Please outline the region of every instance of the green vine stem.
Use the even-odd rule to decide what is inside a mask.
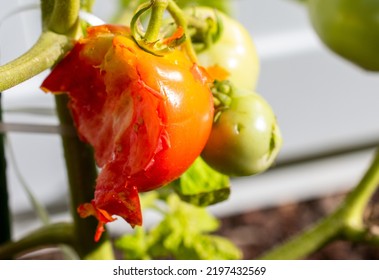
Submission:
[[[75,247],[80,258],[85,259],[114,259],[112,247],[106,233],[102,235],[102,238],[97,244],[94,240],[94,235],[97,227],[97,223],[96,219],[84,219],[80,218],[76,210],[79,205],[93,200],[94,188],[96,182],[97,172],[92,149],[86,144],[81,141],[77,135],[63,135],[62,140],[67,172],[69,183],[71,199],[71,209],[75,227],[75,235],[77,239],[77,245]],[[57,112],[61,125],[73,126],[73,121],[67,105],[68,101],[67,95],[57,95],[55,97]]]
[[[23,55],[7,64],[0,66],[0,91],[6,90],[32,77],[53,66],[72,46],[72,40],[66,36],[49,31],[45,31],[33,47]]]
[[[80,0],[67,0],[63,1],[59,0],[41,0],[42,18],[43,25],[44,30],[48,30],[60,34],[68,35],[73,32],[76,33],[79,22],[79,18],[78,16],[80,8]]]
[[[55,223],[57,224],[52,224],[42,227],[35,231],[30,233],[25,237],[21,239],[16,242],[8,242],[1,246],[0,247],[0,259],[9,259],[14,258],[18,255],[40,247],[52,246],[56,246],[58,244],[64,244],[75,248],[74,228],[72,224],[68,223]]]
[[[4,135],[2,132],[0,135],[0,230],[0,245],[11,240],[11,222],[9,205],[8,200],[8,191],[6,171],[7,169],[6,164],[4,140]],[[2,94],[0,91],[0,123],[2,120]]]
[[[184,35],[181,39],[184,39],[183,47],[192,62],[197,63],[197,56],[191,41],[191,36],[188,29],[188,24],[185,16],[181,8],[172,0],[152,0],[149,2],[147,2],[141,5],[136,13],[133,17],[130,24],[131,25],[132,33],[138,45],[144,50],[153,54],[156,54],[156,50],[150,48],[149,45],[154,44],[159,41],[159,33],[162,26],[164,13],[166,9],[170,14],[178,28],[182,28]],[[141,14],[149,9],[151,9],[151,14],[145,34],[143,34],[138,30],[137,21]],[[175,43],[175,47],[183,42],[179,39],[180,43]],[[145,45],[149,46],[146,49]],[[142,43],[139,41],[143,41]]]
[[[80,0],[69,0],[63,1],[55,0],[41,0],[41,5],[43,32],[34,46],[21,56],[10,62],[4,65],[0,66],[0,92],[4,91],[25,81],[31,78],[45,70],[51,68],[72,47],[72,40],[76,38],[80,35],[79,18]]]
[[[379,185],[379,150],[378,150],[369,168],[357,186],[349,193],[340,206],[335,211],[308,230],[293,238],[263,255],[260,259],[274,259],[278,260],[289,259],[300,259],[319,249],[323,246],[332,241],[339,238],[349,240],[355,242],[364,242],[379,245],[379,236],[374,235],[367,226],[364,225],[364,212],[369,201]]]
[[[168,0],[153,0],[152,3],[151,11],[151,15],[144,39],[148,42],[154,42],[158,40],[160,29],[162,25],[163,17],[165,11],[168,5]]]
[[[51,15],[54,9],[55,1],[56,0],[42,0],[40,1],[41,5],[41,9],[42,27],[43,30],[48,30],[48,26]]]
[[[60,1],[56,0],[55,2],[53,11],[50,20],[48,24],[48,29],[55,32],[59,34],[64,34],[66,35],[73,31],[74,32],[76,31],[76,27],[79,21],[78,15],[80,8],[80,0],[70,1]]]

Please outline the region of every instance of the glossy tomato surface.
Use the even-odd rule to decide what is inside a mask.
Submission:
[[[161,186],[179,177],[193,162],[200,154],[209,136],[213,118],[213,100],[208,84],[207,76],[199,66],[190,61],[185,53],[179,50],[175,50],[161,57],[150,54],[140,49],[131,36],[127,27],[106,25],[88,29],[88,36],[80,40],[73,49],[53,71],[43,83],[42,89],[56,93],[67,92],[70,98],[70,106],[79,135],[94,147],[96,161],[101,169],[97,182],[94,200],[80,207],[79,211],[82,216],[95,215],[102,224],[111,220],[110,215],[120,215],[132,225],[140,225],[142,221],[138,197],[138,192],[150,190]]]
[[[278,154],[282,144],[282,140],[280,130],[276,118],[269,104],[259,95],[247,90],[242,90],[234,88],[230,101],[226,108],[222,109],[215,120],[210,137],[202,154],[203,159],[212,167],[219,172],[232,176],[247,176],[261,173],[270,167]]]

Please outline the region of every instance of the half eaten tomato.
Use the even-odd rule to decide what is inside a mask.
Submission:
[[[105,223],[113,220],[112,215],[120,216],[133,226],[142,224],[138,192],[148,191],[164,185],[177,178],[188,168],[199,155],[204,147],[211,131],[213,116],[213,100],[208,83],[210,82],[205,71],[190,60],[184,51],[176,49],[161,57],[146,52],[138,47],[130,33],[129,28],[115,25],[105,25],[89,28],[87,36],[79,40],[71,51],[53,70],[40,87],[46,91],[57,93],[66,92],[70,98],[69,104],[79,136],[93,146],[97,163],[101,170],[97,180],[94,200],[78,207],[79,214],[83,217],[94,215],[99,221],[95,240],[99,240]]]

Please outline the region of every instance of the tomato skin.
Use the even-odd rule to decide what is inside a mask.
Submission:
[[[214,18],[214,13],[216,12],[222,22],[223,30],[221,35],[217,42],[206,50],[199,53],[198,57],[200,65],[207,67],[217,65],[228,71],[230,76],[228,78],[233,84],[241,88],[244,88],[252,90],[256,87],[258,79],[260,66],[257,51],[254,43],[249,33],[242,24],[225,14],[209,7],[197,7],[192,9],[188,9],[187,12],[190,15],[194,15],[202,19],[206,19],[208,17]]]
[[[56,93],[67,92],[70,98],[70,108],[80,137],[94,147],[96,161],[101,170],[97,180],[94,200],[79,207],[78,211],[82,217],[93,215],[99,219],[99,227],[96,239],[101,235],[103,224],[112,220],[111,215],[119,215],[132,225],[140,225],[142,221],[138,196],[138,192],[148,191],[166,184],[179,177],[193,162],[200,154],[210,134],[213,118],[213,99],[208,84],[207,76],[201,67],[191,62],[185,53],[180,50],[175,50],[162,57],[155,56],[140,49],[131,36],[127,27],[105,25],[90,28],[87,37],[80,40],[74,48],[52,72],[42,84],[44,90]]]
[[[379,47],[379,2],[370,0],[308,0],[307,3],[311,22],[316,32],[324,43],[334,52],[364,69],[374,71],[379,71],[379,57],[377,54]]]
[[[276,118],[269,104],[259,95],[248,90],[234,89],[234,93],[231,97],[231,104],[221,114],[215,121],[212,131],[205,148],[202,153],[203,159],[212,167],[216,170],[224,174],[231,176],[247,176],[257,174],[264,171],[271,166],[280,150],[282,143],[281,133],[277,123]]]

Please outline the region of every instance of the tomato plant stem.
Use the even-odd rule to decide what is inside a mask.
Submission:
[[[42,34],[36,43],[28,52],[14,60],[0,67],[0,91],[3,91],[12,87],[32,77],[53,66],[72,46],[71,39],[64,35],[60,35],[53,32],[47,31]]]
[[[103,234],[102,238],[97,244],[94,240],[94,235],[97,227],[97,223],[96,219],[84,219],[80,218],[77,212],[77,207],[81,204],[93,200],[94,187],[96,184],[97,172],[92,149],[86,144],[81,141],[77,135],[73,136],[62,136],[62,139],[71,198],[71,206],[75,229],[75,235],[77,239],[77,252],[81,258],[86,259],[96,258],[105,259],[114,259],[113,251],[106,234]],[[67,95],[58,95],[55,97],[58,116],[61,124],[74,126],[70,111],[67,106],[68,99]]]
[[[74,228],[72,224],[68,223],[59,223],[55,224],[52,224],[42,227],[35,231],[30,233],[23,238],[15,242],[8,242],[0,246],[0,259],[6,259],[15,258],[19,254],[24,253],[30,250],[45,246],[54,246],[58,244],[63,244],[68,245],[71,247],[75,246],[74,232]]]
[[[41,10],[42,16],[43,32],[38,40],[31,49],[21,56],[10,62],[0,67],[0,92],[10,88],[38,74],[47,69],[51,68],[72,46],[72,39],[77,38],[80,34],[79,18],[80,0],[55,1],[51,0],[41,0]]]
[[[45,19],[43,22],[48,30],[55,32],[59,34],[63,34],[67,35],[72,32],[76,32],[79,21],[80,0],[67,0],[65,1],[55,0],[53,5],[51,8],[51,0],[46,1],[50,4],[46,5],[42,4],[42,7],[49,7],[48,13],[43,13],[44,17],[46,15]],[[42,0],[43,2],[47,0]]]
[[[365,175],[354,190],[348,195],[343,204],[341,209],[345,216],[345,223],[347,227],[354,230],[360,230],[363,226],[363,218],[364,212],[369,201],[372,196],[376,190],[379,184],[379,150],[378,150],[372,163]]]
[[[376,190],[379,184],[379,149],[376,153],[372,163],[359,183],[346,197],[340,206],[335,211],[315,225],[292,239],[277,247],[262,256],[261,259],[298,259],[306,257],[309,254],[319,249],[326,244],[338,238],[346,239],[356,242],[364,242],[379,245],[379,237],[371,233],[369,229],[364,225],[363,218],[365,209],[370,199]]]
[[[7,242],[11,239],[11,226],[10,211],[8,201],[8,194],[6,170],[6,161],[5,154],[4,139],[4,135],[2,132],[0,135],[0,230],[0,244]],[[0,93],[0,123],[2,120],[2,93]]]
[[[152,0],[153,2],[151,9],[151,15],[146,32],[144,37],[147,42],[154,42],[158,40],[161,26],[162,26],[163,16],[168,4],[168,0]]]

